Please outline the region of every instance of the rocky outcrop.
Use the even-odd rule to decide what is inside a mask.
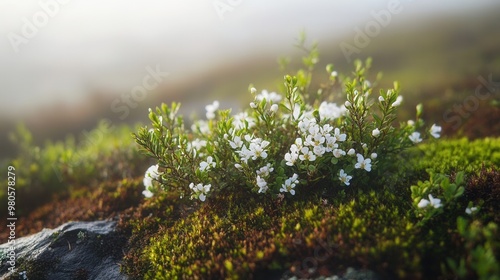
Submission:
[[[116,231],[116,221],[95,221],[93,222],[69,222],[55,229],[45,229],[38,233],[30,236],[15,239],[15,269],[11,268],[13,264],[9,255],[9,247],[12,245],[7,243],[0,245],[0,279],[128,279],[126,275],[120,273],[120,261],[123,255],[122,249],[127,241],[126,237]]]

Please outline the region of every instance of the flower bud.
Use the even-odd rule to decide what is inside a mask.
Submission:
[[[372,136],[377,137],[380,135],[380,130],[377,128],[372,131]]]

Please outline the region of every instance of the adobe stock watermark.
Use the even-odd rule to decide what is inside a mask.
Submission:
[[[362,29],[357,26],[354,29],[355,34],[352,42],[353,44],[343,41],[339,46],[344,56],[349,63],[352,61],[351,55],[355,54],[359,54],[363,48],[365,48],[370,44],[372,39],[380,34],[382,28],[386,27],[390,24],[393,15],[399,14],[404,9],[400,0],[390,0],[387,4],[386,8],[379,11],[372,10],[370,14],[373,20],[368,21]],[[412,0],[406,1],[411,2]]]
[[[121,113],[119,118],[123,120],[129,116],[130,110],[137,107],[139,102],[143,101],[147,97],[148,93],[152,91],[158,87],[169,74],[168,72],[162,72],[159,65],[157,64],[155,69],[154,69],[147,65],[146,69],[147,75],[143,77],[142,81],[142,85],[135,86],[130,93],[123,93],[120,97],[113,100],[110,107],[113,113]]]
[[[487,81],[482,75],[477,77],[479,84],[476,88],[474,94],[468,96],[464,99],[462,103],[458,104],[454,104],[452,109],[446,110],[443,114],[443,118],[446,123],[451,123],[452,128],[456,130],[461,127],[463,120],[469,118],[471,114],[475,112],[479,109],[480,101],[486,100],[496,93],[500,86],[500,82],[496,82],[492,81],[492,74],[490,74]]]
[[[38,3],[41,9],[34,13],[30,20],[26,17],[21,18],[23,25],[19,33],[11,32],[7,33],[7,37],[15,53],[19,53],[21,44],[26,44],[38,34],[41,28],[45,27],[49,22],[50,18],[53,18],[59,14],[62,5],[65,5],[72,0],[40,0]]]
[[[227,12],[233,12],[235,8],[239,6],[244,1],[242,0],[217,0],[213,2],[213,6],[220,20],[222,21],[225,19],[224,16]]]

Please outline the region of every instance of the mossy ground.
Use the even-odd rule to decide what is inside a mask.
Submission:
[[[295,196],[282,199],[248,193],[230,194],[198,204],[188,200],[178,201],[174,193],[164,193],[149,199],[142,199],[142,177],[105,182],[91,189],[76,189],[64,196],[39,208],[20,220],[19,236],[39,231],[43,227],[55,227],[68,220],[91,220],[118,217],[123,234],[129,236],[122,269],[135,279],[192,279],[248,278],[261,279],[272,276],[279,278],[283,274],[310,277],[340,273],[351,267],[366,268],[376,272],[381,278],[444,279],[457,277],[457,268],[453,269],[449,262],[459,263],[463,257],[465,270],[464,278],[476,278],[480,276],[475,254],[477,248],[489,252],[491,264],[497,265],[500,258],[500,242],[498,231],[488,229],[488,222],[499,223],[500,187],[500,138],[488,138],[472,141],[462,139],[442,140],[429,144],[425,144],[403,156],[407,176],[399,177],[401,172],[390,175],[391,184],[386,185],[387,180],[375,181],[368,186],[331,187],[331,191],[321,193],[316,190],[317,186],[302,187]],[[458,205],[422,226],[414,214],[409,189],[418,180],[427,180],[426,168],[452,176],[461,169],[467,171],[467,185]],[[483,233],[472,239],[462,236],[456,228],[459,215],[471,220],[467,226]],[[480,214],[471,218],[463,212],[469,201],[481,206]],[[499,272],[488,268],[486,275],[495,276]]]

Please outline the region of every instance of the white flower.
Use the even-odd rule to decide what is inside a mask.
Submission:
[[[370,157],[372,158],[370,159],[376,159],[378,155],[376,154],[378,153],[372,153]]]
[[[195,132],[198,131],[203,135],[211,133],[210,132],[210,127],[207,121],[202,120],[198,120],[192,124],[191,129],[191,130]]]
[[[435,138],[440,138],[440,134],[442,129],[441,126],[437,126],[436,124],[433,124],[430,129],[430,134]]]
[[[148,168],[145,174],[145,177],[149,177],[154,179],[158,179],[161,174],[162,173],[158,172],[158,164],[154,165],[153,165]]]
[[[403,97],[402,96],[398,96],[395,102],[393,102],[391,106],[394,107],[396,107],[400,105],[403,100]]]
[[[337,71],[332,71],[331,74],[332,77],[337,77],[338,75]]]
[[[329,103],[325,101],[320,104],[318,110],[321,120],[333,120],[338,118],[346,114],[347,112],[346,107],[347,105],[339,107],[336,103]]]
[[[267,165],[262,167],[258,170],[256,171],[257,175],[264,177],[268,177],[270,173],[270,172],[274,171],[274,169],[269,162]]]
[[[280,189],[280,192],[288,192],[293,195],[295,194],[295,190],[294,189],[296,185],[297,184],[299,183],[298,179],[298,175],[294,173],[293,176],[287,179]]]
[[[305,117],[298,123],[298,127],[301,132],[305,134],[308,133],[309,129],[313,126],[316,125],[316,120],[313,118]]]
[[[325,136],[330,136],[329,132],[333,131],[334,127],[333,128],[330,124],[326,124],[321,127],[320,128],[320,132],[323,136],[327,137]]]
[[[333,151],[333,155],[337,158],[339,158],[347,154],[346,153],[346,152],[340,149],[334,149]]]
[[[188,147],[190,143],[191,144],[191,148],[194,148],[195,150],[199,150],[204,147],[206,147],[207,141],[203,140],[201,140],[197,138],[188,144]],[[188,149],[190,150],[189,146]]]
[[[371,171],[371,159],[367,158],[366,160],[362,155],[358,153],[357,156],[357,160],[359,161],[355,164],[355,168],[358,169],[364,169],[369,172]]]
[[[143,179],[143,185],[144,185],[146,190],[147,190],[154,185],[152,183],[152,178],[148,176],[145,176]]]
[[[219,103],[218,101],[214,101],[213,103],[208,105],[205,107],[206,111],[206,118],[210,120],[211,119],[215,118],[215,112],[219,107]]]
[[[316,157],[316,155],[311,151],[310,151],[308,147],[304,147],[301,149],[301,153],[302,153],[299,157],[300,160],[303,161],[307,160],[308,161],[315,161]]]
[[[149,189],[153,187],[153,180],[157,180],[161,174],[161,173],[158,172],[158,165],[153,165],[149,167],[145,173],[143,180],[143,183],[145,187],[145,191],[143,191],[143,193],[146,197],[150,197],[154,194]]]
[[[302,150],[303,144],[302,138],[296,138],[295,143],[296,148],[297,146],[297,152],[300,151],[301,148]],[[293,148],[293,145],[292,146]]]
[[[375,128],[372,132],[372,136],[377,137],[380,135],[380,130],[377,128]]]
[[[352,104],[348,101],[345,101],[345,102],[344,106],[347,107],[351,107]]]
[[[267,103],[277,103],[281,101],[282,98],[283,97],[275,92],[268,93],[268,91],[267,90],[263,90],[262,92],[255,97],[257,101],[261,101],[265,99]]]
[[[262,178],[259,176],[257,176],[256,181],[259,188],[258,193],[265,193],[268,189],[267,183],[264,178]]]
[[[425,199],[422,198],[418,204],[419,209],[420,208],[423,208],[429,206],[429,205],[435,208],[439,208],[442,207],[441,200],[433,197],[430,193],[429,195],[429,200]]]
[[[263,140],[259,138],[257,139],[252,140],[252,143],[250,143],[249,149],[252,160],[255,160],[260,157],[264,159],[268,157],[267,150],[264,149],[271,143],[268,141]]]
[[[414,126],[415,125],[415,121],[411,120],[408,120],[407,123],[408,126]]]
[[[253,156],[252,152],[245,146],[244,145],[240,151],[236,151],[240,156],[240,160],[245,163],[247,163],[249,159]]]
[[[412,142],[416,144],[417,143],[421,142],[423,140],[420,137],[420,133],[418,132],[413,132],[409,137],[409,138]]]
[[[298,104],[294,104],[293,115],[292,115],[294,120],[300,120],[302,115],[302,113],[300,105],[297,103]]]
[[[379,102],[384,102],[385,100],[383,96],[379,96],[379,99],[378,97]]]
[[[326,148],[324,146],[320,145],[316,146],[313,149],[314,154],[318,156],[319,157],[323,156],[325,153],[326,152]]]
[[[257,92],[256,88],[252,87],[250,90],[251,94],[255,94]]]
[[[351,156],[355,155],[356,152],[355,151],[352,147],[347,153],[350,157]]]
[[[233,116],[233,125],[237,130],[241,130],[242,129],[247,128],[247,124],[248,126],[248,128],[252,128],[255,124],[255,121],[253,117],[249,116],[250,115],[246,112],[241,112]]]
[[[243,145],[244,144],[243,141],[242,141],[240,136],[235,136],[233,140],[234,141],[230,141],[229,139],[229,143],[232,148],[235,149],[241,148]]]
[[[252,102],[250,103],[250,107],[254,109],[258,107],[257,106],[256,103]]]
[[[270,111],[273,113],[276,113],[277,112],[279,108],[278,104],[274,104],[270,107]]]
[[[337,139],[334,137],[328,134],[325,138],[326,140],[326,152],[331,152],[338,147],[338,144],[336,144]]]
[[[341,135],[340,130],[339,128],[335,128],[334,132],[334,136],[337,140],[341,142],[346,140],[346,134],[342,134]]]
[[[286,153],[285,156],[286,165],[291,166],[293,166],[298,158],[299,155],[296,153]]]
[[[470,215],[478,210],[478,208],[476,207],[467,207],[465,211],[468,215]]]
[[[147,198],[151,198],[154,194],[148,189],[145,190],[141,193]]]
[[[216,162],[214,162],[212,157],[210,156],[208,156],[207,159],[207,161],[203,161],[198,165],[200,165],[199,169],[201,170],[199,171],[205,171],[216,167]]]
[[[343,169],[341,169],[339,175],[339,180],[346,185],[350,185],[350,182],[349,182],[352,178],[352,176],[349,176],[349,175],[345,173]]]
[[[190,183],[189,187],[193,192],[192,196],[191,194],[191,199],[196,198],[197,198],[201,201],[205,201],[207,193],[209,192],[211,188],[211,184],[205,185],[201,184],[194,185],[194,183]]]

